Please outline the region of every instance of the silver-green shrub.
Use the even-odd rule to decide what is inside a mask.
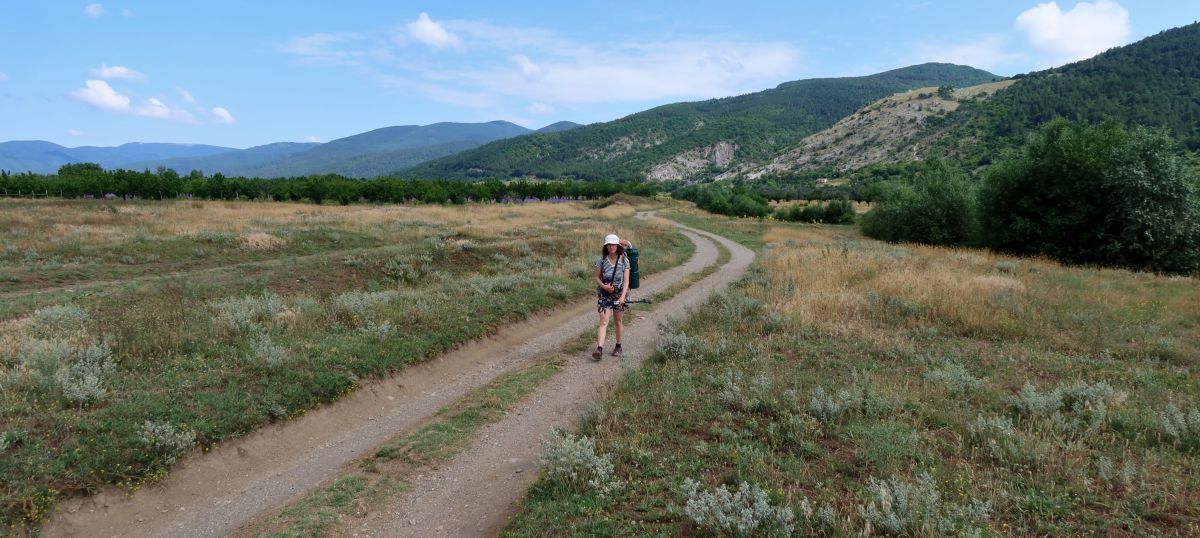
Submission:
[[[981,536],[983,523],[988,519],[991,508],[990,502],[974,500],[967,506],[944,502],[932,476],[923,471],[913,483],[894,477],[887,480],[869,479],[869,502],[858,505],[858,513],[866,524],[868,532],[893,536]]]
[[[549,285],[546,289],[547,294],[552,298],[561,300],[571,296],[571,291],[567,286],[557,283]]]
[[[1132,488],[1137,480],[1140,473],[1137,467],[1132,461],[1126,460],[1119,470],[1112,461],[1112,460],[1105,456],[1099,456],[1095,463],[1097,475],[1104,484],[1111,488],[1121,487],[1127,489]]]
[[[748,381],[744,377],[740,371],[727,368],[721,374],[708,377],[718,390],[718,398],[729,407],[747,411],[757,408],[770,398],[773,385],[772,378],[761,371]]]
[[[59,368],[54,374],[54,382],[65,400],[71,404],[81,406],[92,404],[105,398],[107,393],[104,383],[115,369],[110,350],[106,344],[93,344],[77,350],[71,363]]]
[[[87,312],[73,304],[65,304],[44,307],[35,311],[30,318],[30,330],[33,335],[43,337],[58,335],[81,329],[88,318]]]
[[[691,361],[704,359],[708,348],[701,340],[681,332],[667,332],[658,343],[657,350],[666,361]]]
[[[1108,406],[1116,403],[1119,393],[1112,387],[1103,381],[1092,384],[1078,380],[1061,384],[1050,392],[1040,393],[1034,385],[1026,383],[1020,391],[1009,400],[1018,415],[1024,418],[1049,418],[1057,429],[1067,434],[1081,434],[1097,429],[1103,425],[1107,415]]]
[[[518,275],[506,275],[474,277],[468,285],[478,294],[501,293],[512,291],[518,287],[523,278]]]
[[[967,425],[967,430],[971,438],[977,445],[987,449],[990,457],[999,462],[1014,465],[1021,465],[1031,467],[1037,466],[1045,456],[1044,451],[1037,446],[1028,443],[1015,427],[1011,418],[1004,416],[978,414],[975,420]]]
[[[811,395],[807,408],[808,414],[825,424],[834,424],[839,422],[852,410],[854,399],[850,391],[842,389],[835,395],[828,394],[823,387],[817,386]]]
[[[794,531],[795,516],[790,508],[773,506],[765,492],[758,486],[742,482],[736,492],[731,492],[723,485],[711,492],[702,488],[699,482],[688,478],[682,483],[681,492],[686,499],[684,512],[696,525],[714,535],[743,537],[756,536],[791,536]],[[802,504],[809,506],[806,498]]]
[[[250,359],[263,363],[271,367],[279,367],[289,362],[290,354],[286,347],[275,344],[267,334],[259,334],[250,340],[249,349]]]
[[[741,322],[758,314],[762,308],[762,302],[754,298],[735,292],[725,292],[718,295],[715,299],[716,312],[720,318],[727,320]]]
[[[928,371],[925,377],[930,380],[940,383],[955,397],[961,398],[971,395],[984,384],[985,380],[975,377],[961,364],[953,362],[947,362],[939,367]]]
[[[1193,407],[1189,410],[1182,410],[1173,403],[1169,403],[1165,408],[1155,413],[1163,434],[1168,438],[1178,447],[1188,450],[1195,450],[1200,451],[1200,408]]]
[[[604,497],[618,490],[621,485],[614,475],[614,466],[609,455],[600,455],[596,453],[594,440],[587,436],[578,436],[555,428],[542,440],[540,462],[546,476],[578,491],[588,491]]]
[[[44,378],[50,378],[61,368],[69,363],[75,351],[68,341],[58,338],[38,339],[25,340],[19,345],[17,353],[18,363],[24,368],[31,372]]]
[[[165,458],[167,466],[171,464],[193,447],[195,443],[195,432],[177,427],[169,422],[159,421],[144,421],[141,431],[140,437],[147,450]]]
[[[261,324],[271,322],[283,309],[283,304],[280,298],[269,290],[260,294],[225,298],[209,303],[215,314],[215,323],[219,326],[236,333],[240,333],[256,331],[262,328]]]
[[[398,292],[390,290],[373,292],[359,291],[346,292],[334,297],[332,301],[333,310],[336,316],[357,325],[372,319],[378,307],[388,304],[396,298]]]
[[[376,340],[383,340],[387,338],[392,334],[394,327],[389,321],[377,322],[369,319],[363,326],[358,329],[359,333]]]

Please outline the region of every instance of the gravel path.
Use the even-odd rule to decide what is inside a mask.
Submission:
[[[487,425],[473,446],[437,470],[418,477],[410,485],[409,493],[362,520],[352,520],[353,528],[344,529],[341,534],[359,536],[496,536],[518,507],[527,490],[538,477],[536,462],[540,451],[540,439],[554,426],[572,429],[588,404],[602,398],[608,388],[622,373],[624,367],[636,367],[657,348],[657,325],[669,319],[678,319],[741,276],[755,257],[751,250],[721,237],[690,229],[719,241],[731,251],[731,261],[717,271],[656,308],[652,315],[643,315],[627,326],[625,335],[626,365],[608,356],[599,365],[583,358],[570,364],[500,421]]]
[[[308,490],[337,475],[343,465],[363,457],[394,436],[414,429],[441,409],[505,373],[555,349],[595,327],[594,299],[590,298],[509,326],[493,337],[475,341],[429,362],[409,367],[392,378],[367,385],[342,400],[280,425],[270,426],[248,436],[186,459],[162,482],[131,494],[109,489],[91,497],[64,501],[43,529],[42,536],[224,536],[302,497]],[[454,473],[463,457],[487,455],[486,446],[509,447],[499,441],[510,436],[506,428],[520,427],[527,450],[536,449],[537,441],[552,424],[571,424],[583,404],[600,396],[602,387],[620,372],[614,360],[572,364],[526,401],[520,410],[484,431],[479,443],[439,473]],[[419,478],[413,490],[423,494],[442,490],[432,486],[466,477],[485,481],[471,487],[496,499],[506,499],[502,507],[492,511],[488,523],[471,522],[455,528],[490,529],[499,526],[534,474],[531,464],[537,457],[531,452],[482,462],[493,470],[497,464],[488,461],[525,462],[524,481],[507,480],[505,474],[480,468],[440,480],[433,475]],[[683,315],[684,309],[705,299],[713,291],[738,277],[754,256],[749,250],[720,238],[733,252],[731,263],[656,308],[654,318]],[[683,232],[698,246],[688,263],[650,277],[637,296],[649,296],[714,263],[718,250],[696,229]],[[655,321],[646,316],[627,328],[627,354],[636,358],[650,354],[656,340]],[[428,523],[438,518],[426,506],[421,511],[409,510]],[[513,424],[511,418],[526,417],[547,422]],[[409,534],[426,526],[408,525]],[[415,516],[397,516],[397,521],[407,522]]]

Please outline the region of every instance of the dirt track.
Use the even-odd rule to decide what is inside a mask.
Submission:
[[[411,430],[449,404],[503,374],[569,342],[595,326],[594,299],[589,299],[510,326],[494,337],[474,342],[425,364],[410,367],[394,377],[366,386],[343,400],[282,425],[270,427],[245,438],[186,459],[164,482],[129,495],[108,490],[90,498],[64,502],[42,531],[44,536],[224,536],[299,498],[310,489],[335,476],[344,464],[365,456],[393,436]],[[536,476],[537,441],[554,425],[571,426],[587,403],[598,399],[622,369],[611,357],[598,364],[581,358],[551,379],[504,419],[485,428],[473,446],[431,474],[418,477],[406,495],[346,531],[351,534],[374,536],[463,536],[496,534]],[[655,350],[657,324],[667,318],[678,318],[741,275],[754,257],[752,251],[725,239],[685,227],[685,233],[696,245],[695,255],[686,264],[653,276],[637,295],[648,296],[715,262],[719,251],[704,234],[722,242],[731,252],[730,262],[626,327],[627,363],[635,365]]]

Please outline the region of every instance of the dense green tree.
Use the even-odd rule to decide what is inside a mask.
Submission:
[[[944,164],[933,167],[912,179],[887,181],[877,184],[873,196],[877,205],[862,218],[862,231],[870,237],[893,242],[915,242],[939,245],[960,245],[973,243],[978,233],[973,188],[964,173]]]
[[[1114,120],[1095,125],[1056,119],[1045,126],[1021,151],[996,164],[986,176],[980,192],[983,242],[995,249],[1022,254],[1044,254],[1071,263],[1107,265],[1171,273],[1192,273],[1200,266],[1200,201],[1197,197],[1197,176],[1183,161],[1178,146],[1164,130],[1128,129]]]

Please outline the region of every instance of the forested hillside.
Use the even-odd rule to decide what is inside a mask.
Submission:
[[[576,128],[565,132],[537,134],[495,142],[467,151],[400,171],[405,177],[468,179],[473,178],[520,176],[634,179],[646,178],[651,169],[691,152],[708,153],[716,169],[741,160],[767,157],[812,133],[828,127],[868,103],[897,92],[919,87],[944,85],[965,86],[996,80],[999,76],[969,67],[946,64],[922,64],[868,76],[826,79],[811,79],[786,83],[769,90],[728,98],[665,105],[613,121]],[[707,151],[723,145],[733,151]]]
[[[1011,87],[985,102],[967,102],[942,123],[932,122],[926,136],[916,139],[917,153],[927,155],[957,155],[970,164],[988,164],[1003,150],[1020,145],[1031,131],[1056,117],[1095,123],[1110,117],[1128,125],[1165,128],[1192,150],[1200,149],[1200,22],[1162,32],[1133,44],[1111,50],[1090,59],[1023,76]]]

